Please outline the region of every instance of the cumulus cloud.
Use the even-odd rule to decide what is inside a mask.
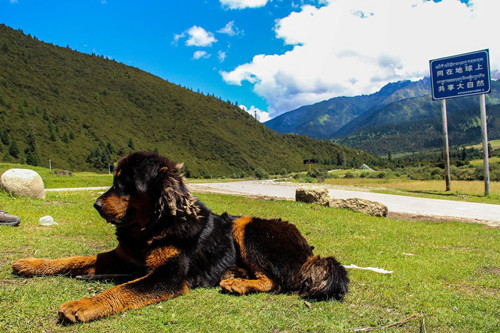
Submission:
[[[221,3],[223,7],[230,9],[236,9],[255,8],[262,7],[266,5],[269,0],[220,0],[220,4]]]
[[[249,108],[243,105],[239,105],[240,108],[248,113],[253,117],[257,119],[258,121],[262,122],[266,122],[266,121],[271,119],[268,112],[261,110],[253,106],[252,106]]]
[[[350,96],[373,93],[389,82],[408,79],[415,80],[429,75],[429,60],[445,56],[489,48],[492,71],[500,70],[500,41],[496,36],[496,14],[500,9],[499,1],[483,0],[470,0],[467,5],[457,0],[444,0],[440,2],[421,0],[334,0],[319,8],[308,5],[302,6],[298,12],[293,12],[288,16],[276,22],[275,35],[293,48],[282,54],[267,55],[263,54],[255,55],[252,61],[241,65],[228,72],[221,73],[227,83],[241,85],[244,80],[254,85],[254,91],[266,99],[273,117],[302,105],[310,104],[337,96]]]
[[[217,42],[217,40],[211,32],[207,31],[203,28],[195,25],[180,34],[175,34],[173,44],[176,46],[181,39],[187,38],[185,45],[190,46],[203,47],[207,47],[212,46],[213,43]]]
[[[203,59],[201,58],[206,59],[210,58],[211,55],[205,51],[203,50],[199,50],[194,52],[193,57],[194,60]]]
[[[226,58],[226,53],[223,51],[218,51],[218,58],[220,63],[224,62]]]
[[[226,34],[230,36],[243,35],[243,31],[238,29],[234,24],[234,21],[231,21],[227,23],[226,26],[216,32]]]
[[[187,47],[188,46],[194,46],[203,47],[210,46],[215,42],[217,41],[214,36],[213,33],[207,31],[201,27],[195,26],[194,26],[189,29],[188,29],[187,33],[189,37],[186,42]]]

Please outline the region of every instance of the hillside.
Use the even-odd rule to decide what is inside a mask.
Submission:
[[[385,122],[377,126],[363,128],[355,133],[345,137],[334,139],[338,143],[348,145],[352,147],[356,147],[380,156],[385,156],[389,153],[417,152],[435,148],[441,148],[443,144],[442,137],[442,123],[440,110],[436,110],[433,117],[414,116],[409,120],[405,120],[403,116],[400,122],[394,123]],[[451,100],[447,102],[449,142],[450,146],[464,146],[481,141],[481,131],[479,105],[477,96],[469,108],[460,108]],[[487,118],[488,136],[490,140],[500,137],[500,104],[487,106]]]
[[[178,86],[141,70],[93,55],[84,54],[42,42],[0,24],[0,123],[0,157],[3,161],[22,162],[47,166],[50,160],[54,169],[85,170],[104,170],[120,156],[134,150],[148,150],[157,151],[185,164],[185,172],[192,177],[231,176],[251,173],[259,167],[269,172],[277,172],[283,169],[291,171],[303,169],[302,160],[306,158],[317,158],[326,163],[377,163],[376,157],[334,144],[292,135],[280,135],[254,120],[250,115],[231,103]]]
[[[294,133],[306,135],[311,137],[323,139],[337,136],[337,132],[346,125],[368,113],[377,111],[394,102],[406,99],[426,95],[430,90],[430,81],[428,79],[415,82],[405,81],[390,83],[374,94],[351,97],[337,97],[311,105],[305,106],[291,111],[272,119],[264,124],[270,128],[275,130],[280,133]]]
[[[379,109],[372,109],[353,120],[335,133],[334,137],[343,137],[358,133],[365,129],[374,128],[385,125],[394,125],[412,122],[419,122],[425,119],[441,118],[440,102],[433,101],[429,93],[424,96],[404,99],[389,104]],[[456,112],[467,110],[471,110],[475,108],[479,111],[479,103],[477,95],[476,96],[464,97],[451,99],[447,101],[447,113],[451,115]],[[492,92],[486,95],[486,102],[488,106],[500,104],[500,82],[496,81],[492,81]],[[478,111],[469,114],[478,116]]]
[[[319,138],[329,139],[334,142],[381,156],[386,156],[388,152],[395,153],[415,152],[442,147],[442,127],[440,103],[431,99],[430,92],[430,82],[428,78],[415,82],[406,81],[388,84],[377,93],[353,97],[338,97],[289,112],[267,122],[266,125],[284,133],[292,132]],[[450,99],[447,103],[450,145],[455,146],[477,143],[481,140],[479,107],[478,96]],[[500,138],[500,122],[498,121],[500,105],[500,81],[491,81],[492,92],[486,96],[488,120],[488,131],[490,139]]]

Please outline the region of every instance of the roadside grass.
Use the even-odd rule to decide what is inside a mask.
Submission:
[[[226,211],[234,215],[254,215],[268,218],[280,217],[295,224],[315,248],[315,253],[323,256],[334,255],[341,263],[383,268],[394,272],[386,274],[350,269],[351,288],[344,302],[306,302],[298,297],[289,295],[257,294],[239,297],[219,293],[219,288],[191,290],[187,295],[91,323],[62,326],[57,323],[57,307],[64,302],[98,293],[112,286],[109,281],[89,282],[62,277],[21,278],[11,274],[11,264],[17,259],[29,256],[54,258],[79,254],[90,254],[114,248],[116,244],[113,227],[105,223],[91,207],[99,193],[95,191],[63,192],[48,192],[46,200],[14,198],[0,191],[1,208],[22,217],[20,227],[0,227],[0,246],[2,250],[0,261],[0,331],[5,332],[234,332],[348,332],[355,328],[378,327],[398,322],[414,315],[418,317],[393,330],[408,332],[499,332],[500,326],[500,230],[481,225],[455,222],[410,222],[406,220],[378,218],[344,210],[286,201],[266,201],[224,195],[200,194],[199,198],[217,213]],[[38,218],[50,214],[60,224],[47,227],[38,226]]]
[[[0,162],[0,175],[7,170],[13,168],[31,169],[37,172],[43,180],[46,189],[59,188],[72,188],[76,187],[103,186],[110,186],[112,183],[112,175],[106,174],[100,174],[92,172],[73,172],[71,176],[61,175],[57,175],[48,168],[17,164],[6,163]]]
[[[484,196],[484,181],[451,181],[451,192],[445,191],[445,180],[427,180],[423,181],[394,178],[328,178],[323,182],[328,185],[351,186],[360,189],[373,192],[391,194],[431,198],[474,202],[496,204],[500,204],[500,182],[490,182],[490,196]]]

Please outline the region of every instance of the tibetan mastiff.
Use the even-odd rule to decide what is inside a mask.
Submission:
[[[240,295],[258,292],[276,292],[297,294],[306,299],[324,300],[333,299],[342,300],[348,289],[349,280],[345,268],[333,257],[322,258],[313,255],[312,249],[295,226],[284,221],[242,216],[234,217],[227,214],[217,215],[191,194],[180,171],[181,166],[157,154],[140,152],[128,155],[119,161],[114,172],[114,178],[112,187],[95,201],[94,207],[105,220],[115,226],[118,245],[114,250],[96,255],[51,259],[28,258],[17,260],[13,265],[13,273],[26,277],[37,275],[101,276],[128,274],[135,277],[97,295],[63,303],[58,310],[60,320],[65,323],[86,322],[129,310],[138,308],[184,294],[191,288],[220,286],[224,292]]]

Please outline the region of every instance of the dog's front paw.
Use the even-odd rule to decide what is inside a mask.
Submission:
[[[43,275],[43,270],[44,264],[46,260],[45,259],[31,258],[27,258],[23,259],[20,259],[14,262],[12,267],[13,273],[21,276],[28,277],[35,275]]]
[[[226,291],[230,293],[235,294],[242,295],[247,293],[247,289],[244,285],[243,280],[238,278],[232,279],[234,278],[229,278],[231,279],[225,279],[220,282],[220,286]]]
[[[87,322],[95,320],[104,316],[99,310],[99,303],[97,303],[91,298],[84,298],[82,299],[67,302],[59,306],[58,313],[61,322],[66,323]]]

